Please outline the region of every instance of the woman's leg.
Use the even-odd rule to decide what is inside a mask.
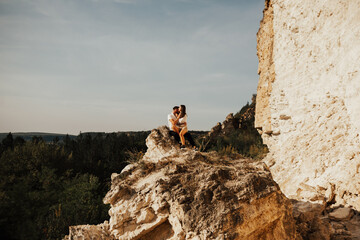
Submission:
[[[188,131],[187,127],[185,127],[180,131],[180,135],[179,133],[182,145],[185,145],[185,137],[184,136]]]
[[[178,134],[181,134],[179,133],[180,131],[180,130],[177,126],[173,125],[172,130]]]

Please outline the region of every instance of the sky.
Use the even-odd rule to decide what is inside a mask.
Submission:
[[[173,106],[183,104],[187,107],[189,130],[209,130],[218,122],[222,122],[229,113],[235,113],[251,99],[252,94],[256,93],[258,78],[257,72],[258,60],[256,53],[256,36],[262,15],[265,0],[57,0],[0,0],[0,132],[44,132],[78,134],[91,131],[106,132],[150,130],[159,126],[167,124],[167,114],[171,112]]]

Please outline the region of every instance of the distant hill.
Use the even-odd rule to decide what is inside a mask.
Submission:
[[[54,133],[34,132],[12,132],[13,138],[20,137],[27,141],[32,139],[34,136],[41,137],[42,137],[45,142],[52,142],[57,136],[61,142],[67,134]],[[150,131],[121,131],[117,132],[114,132],[118,134],[123,134],[124,133],[129,136],[134,136],[138,134],[147,133],[151,134],[150,133]],[[208,133],[207,131],[190,131],[194,138],[202,137]],[[99,134],[103,135],[107,134],[104,132],[84,132],[80,134],[86,135],[90,135],[93,137]],[[6,136],[10,133],[0,133],[0,143]],[[69,133],[69,138],[73,139],[79,136],[77,135],[70,135]]]
[[[50,133],[38,132],[17,132],[13,133],[12,131],[13,138],[20,137],[27,141],[27,140],[31,140],[33,136],[42,137],[45,142],[50,142],[54,140],[57,136],[61,141],[67,134]],[[0,133],[0,141],[1,141],[10,133]],[[69,135],[70,138],[74,138],[77,136],[73,135]]]

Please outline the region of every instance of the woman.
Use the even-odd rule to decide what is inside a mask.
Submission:
[[[179,134],[181,142],[181,148],[185,148],[185,139],[184,135],[188,132],[187,123],[187,118],[186,109],[185,105],[180,105],[180,113],[175,117],[177,117],[176,122],[177,120],[177,124],[175,125],[173,125],[173,130]]]

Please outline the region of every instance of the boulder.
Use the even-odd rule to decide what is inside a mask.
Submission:
[[[319,239],[328,240],[333,239],[331,232],[332,228],[327,217],[324,217],[324,209],[325,211],[324,205],[310,203],[310,202],[299,201],[295,200],[291,200],[293,207],[293,215],[296,222],[296,227],[299,237],[300,235],[303,239],[312,240],[321,240]]]
[[[339,221],[344,220],[348,220],[352,217],[354,213],[352,209],[344,207],[343,207],[335,209],[333,212],[332,211],[329,215],[330,219],[336,220]]]

